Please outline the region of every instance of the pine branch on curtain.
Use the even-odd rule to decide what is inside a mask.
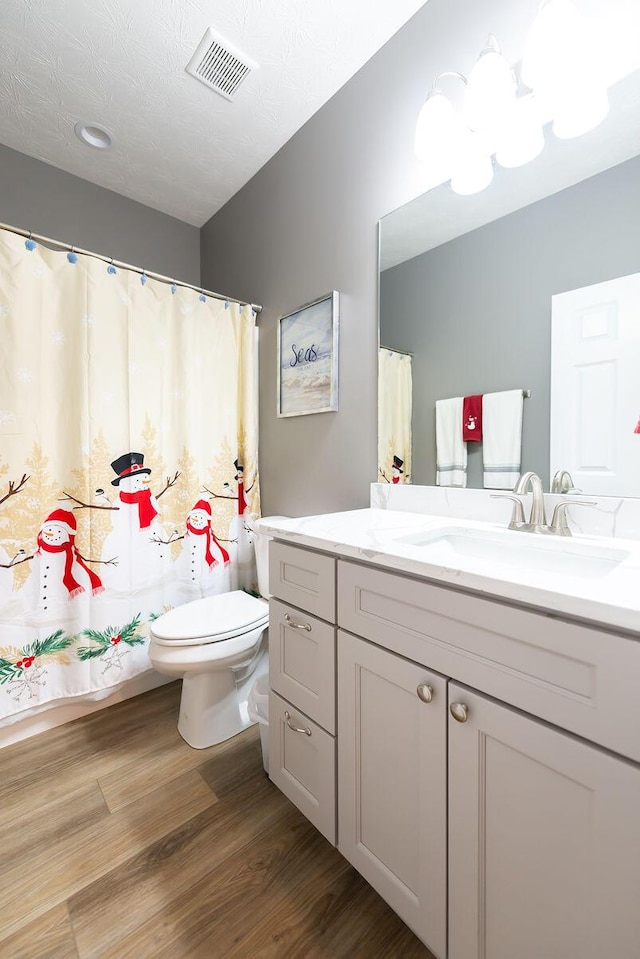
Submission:
[[[3,344],[0,388],[0,721],[9,721],[49,701],[101,691],[150,668],[147,653],[148,623],[167,609],[186,601],[235,588],[256,589],[250,526],[260,512],[257,446],[256,343],[251,309],[197,295],[198,291],[170,286],[82,255],[71,258],[0,230],[0,326]]]

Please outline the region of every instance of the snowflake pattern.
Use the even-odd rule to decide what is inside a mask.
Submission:
[[[43,264],[39,262],[34,262],[31,267],[33,276],[40,278],[45,274],[45,269]]]
[[[8,316],[10,311],[9,305],[5,303],[0,303],[0,318],[4,318]]]
[[[6,410],[0,410],[0,428],[7,428],[12,427],[16,424],[17,420],[16,414],[13,411],[4,409]]]
[[[90,313],[87,313],[84,319],[85,324],[90,327],[95,326],[96,322],[96,318],[94,314]]]
[[[9,694],[15,696],[16,701],[21,701],[23,694],[26,693],[29,700],[38,698],[38,690],[46,685],[45,679],[47,672],[45,667],[37,665],[31,665],[30,667],[23,670],[20,676],[12,680],[8,687]]]
[[[132,303],[131,298],[124,290],[118,288],[117,293],[120,300],[124,305],[128,307],[132,307]]]
[[[16,381],[18,382],[27,384],[33,382],[35,376],[34,372],[30,369],[25,367],[20,367],[16,372]]]
[[[55,330],[51,335],[51,342],[57,346],[61,346],[65,344],[66,340],[66,337],[63,331]]]
[[[105,675],[109,670],[113,669],[117,671],[122,671],[123,667],[122,661],[123,657],[129,654],[130,648],[122,648],[121,643],[110,647],[107,651],[101,658],[103,666],[101,675]]]

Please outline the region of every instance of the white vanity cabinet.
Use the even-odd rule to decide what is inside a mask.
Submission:
[[[640,952],[640,769],[628,762],[451,682],[448,699],[459,720],[449,717],[449,959],[623,959],[636,959]]]
[[[270,589],[274,597],[270,602],[269,631],[269,663],[270,685],[269,712],[269,777],[332,844],[336,843],[335,657],[335,560],[329,556],[275,542],[270,545],[269,567]]]
[[[439,959],[446,958],[446,816],[447,773],[446,768],[447,682],[442,676],[341,631],[338,635],[338,733],[339,749],[338,780],[340,785],[338,799],[339,849]]]
[[[640,644],[636,638],[524,608],[312,550],[276,543],[270,650],[272,677],[270,740],[275,759],[274,782],[335,842],[336,822],[322,817],[335,809],[327,795],[330,781],[338,796],[337,847],[440,959],[638,959],[640,950]],[[312,641],[316,624],[332,638],[326,645],[336,654],[337,726],[332,727],[331,669]],[[326,738],[328,752],[303,760],[317,732]],[[305,651],[300,644],[287,656],[286,645],[304,632]],[[328,604],[321,594],[333,588]]]

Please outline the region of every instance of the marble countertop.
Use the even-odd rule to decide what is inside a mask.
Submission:
[[[261,528],[283,541],[320,550],[398,572],[404,572],[434,582],[530,606],[548,612],[618,630],[632,631],[640,638],[640,541],[586,536],[561,537],[515,532],[491,523],[383,509],[366,509],[291,519],[272,518],[260,521]],[[580,575],[573,574],[574,559],[583,567]]]

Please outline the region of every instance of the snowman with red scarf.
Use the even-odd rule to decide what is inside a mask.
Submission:
[[[150,488],[150,469],[144,466],[144,454],[129,451],[110,463],[117,476],[110,483],[119,490],[117,505],[111,507],[114,511],[113,531],[105,539],[102,558],[117,557],[118,567],[112,567],[105,577],[105,584],[114,589],[126,591],[159,585],[169,573],[169,547],[165,541],[164,531],[160,522],[158,503]]]
[[[176,563],[176,570],[181,602],[229,591],[231,587],[230,560],[229,553],[216,537],[211,525],[211,506],[206,500],[200,499],[190,511],[186,520],[186,531],[183,538],[181,554]]]
[[[104,591],[101,579],[88,565],[75,546],[75,537],[77,530],[76,518],[71,511],[56,508],[43,522],[37,538],[37,549],[33,556],[28,558],[32,564],[30,574],[22,591],[22,598],[28,611],[36,614],[39,619],[55,618],[60,609],[82,594],[94,596]]]

